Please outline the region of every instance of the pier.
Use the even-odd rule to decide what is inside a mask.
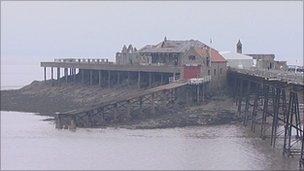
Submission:
[[[270,139],[270,143],[272,147],[275,147],[278,141],[283,140],[282,154],[289,157],[300,156],[299,165],[302,170],[304,166],[304,145],[303,128],[304,108],[303,104],[304,90],[303,76],[296,76],[286,72],[248,69],[230,69],[228,73],[228,84],[232,90],[238,112],[237,114],[242,120],[243,125],[250,128],[250,130],[254,132],[259,131],[258,133],[262,139]]]
[[[163,110],[175,107],[177,105],[188,105],[194,103],[198,104],[204,102],[204,94],[209,83],[210,79],[206,78],[205,80],[197,84],[185,81],[179,81],[172,83],[148,89],[138,91],[137,93],[130,95],[120,96],[119,98],[101,99],[101,104],[95,104],[92,106],[84,108],[80,110],[69,111],[64,113],[58,113],[56,116],[56,128],[67,128],[74,129],[77,127],[98,127],[103,126],[105,122],[110,123],[121,122],[128,121],[135,117],[143,117],[146,115],[152,115]]]
[[[137,93],[131,94],[126,93],[116,97],[100,99],[100,103],[79,109],[56,114],[56,128],[67,128],[74,129],[77,127],[98,127],[102,126],[106,123],[124,122],[136,117],[143,117],[146,115],[152,115],[175,106],[176,105],[186,105],[199,104],[205,101],[206,94],[209,94],[210,84],[212,80],[210,75],[205,76],[200,78],[182,79],[182,67],[174,66],[150,65],[122,65],[114,64],[102,59],[57,59],[52,62],[42,62],[40,66],[44,68],[45,81],[54,86],[59,86],[63,84],[70,84],[77,83],[87,85],[95,85],[107,87],[112,87],[117,85],[130,86],[136,86],[139,90]],[[51,78],[47,81],[46,74],[47,68],[51,68]],[[57,68],[57,79],[53,80],[53,68]],[[60,71],[63,67],[64,74],[61,76]]]
[[[184,41],[165,40],[155,45],[148,45],[137,51],[131,45],[128,49],[124,46],[121,52],[116,53],[116,62],[110,62],[106,59],[70,58],[56,59],[51,62],[40,62],[44,70],[44,82],[53,86],[60,86],[66,84],[83,84],[89,86],[97,85],[103,87],[112,88],[118,86],[135,87],[139,90],[134,94],[127,93],[107,98],[102,98],[98,103],[65,112],[57,113],[55,118],[56,128],[60,129],[64,128],[74,130],[78,127],[101,127],[107,124],[128,122],[133,119],[160,113],[179,106],[200,105],[206,100],[206,96],[220,91],[227,87],[233,97],[237,110],[236,114],[241,120],[243,125],[259,135],[263,139],[269,139],[272,148],[282,143],[282,152],[284,156],[290,157],[299,156],[299,166],[304,169],[304,138],[303,134],[304,112],[304,88],[303,75],[297,75],[287,71],[264,68],[251,67],[250,69],[239,69],[227,67],[227,61],[215,50],[201,42],[193,40]],[[54,67],[58,76],[54,80]],[[48,79],[46,72],[50,71],[50,79]]]
[[[85,59],[87,60],[79,59],[57,59],[52,62],[41,62],[41,65],[44,69],[44,79],[46,82],[46,73],[48,69],[50,70],[51,80],[52,84],[57,84],[73,82],[80,82],[91,85],[95,84],[99,84],[101,86],[105,86],[110,87],[114,84],[119,84],[125,80],[128,84],[137,83],[138,88],[145,87],[152,87],[152,85],[155,81],[159,81],[161,85],[169,83],[169,79],[176,80],[180,75],[182,71],[181,67],[172,66],[156,65],[124,65],[114,64],[104,59]],[[58,69],[57,70],[57,79],[54,78],[54,68]],[[61,76],[65,79],[61,80]]]
[[[115,97],[100,99],[100,103],[74,110],[56,114],[55,118],[56,128],[60,129],[64,128],[73,130],[79,127],[101,127],[106,123],[121,123],[130,121],[134,118],[143,117],[167,110],[174,107],[201,104],[205,99],[206,94],[210,92],[210,88],[213,78],[209,75],[198,78],[184,79],[183,67],[154,65],[118,65],[107,62],[89,61],[74,60],[70,61],[65,60],[50,62],[42,62],[41,65],[46,73],[47,68],[51,68],[51,79],[47,82],[55,86],[60,86],[62,82],[68,84],[78,83],[89,85],[96,85],[110,87],[115,85],[124,84],[126,86],[135,85],[140,90],[133,94],[123,94],[119,97]],[[289,157],[299,156],[299,167],[304,168],[303,107],[303,91],[304,89],[303,76],[296,76],[290,73],[271,70],[245,69],[241,69],[229,68],[227,74],[227,86],[231,89],[236,105],[238,118],[241,118],[243,126],[251,128],[250,130],[260,135],[261,139],[269,139],[272,148],[276,147],[279,141],[283,142],[282,151],[283,155]],[[53,79],[53,68],[57,68],[57,80]],[[64,67],[64,75],[60,76],[60,69]],[[47,81],[46,74],[44,74],[46,83]]]

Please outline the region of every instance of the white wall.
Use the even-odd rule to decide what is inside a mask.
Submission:
[[[251,59],[227,59],[227,65],[233,68],[238,68],[242,69],[245,68],[249,68],[253,67],[253,60]]]

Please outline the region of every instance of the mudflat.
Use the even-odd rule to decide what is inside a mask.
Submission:
[[[1,111],[13,111],[32,112],[44,115],[53,116],[57,112],[64,112],[90,106],[93,104],[97,104],[106,99],[113,98],[118,98],[130,94],[136,93],[139,90],[135,87],[127,87],[125,86],[106,88],[98,86],[87,86],[80,84],[66,84],[53,86],[40,81],[34,81],[29,85],[17,90],[1,90]],[[236,107],[233,103],[232,98],[224,94],[220,94],[222,95],[210,97],[204,104],[196,106],[180,106],[175,108],[171,108],[152,115],[146,115],[143,117],[133,119],[128,122],[112,124],[105,125],[107,126],[115,126],[129,128],[140,128],[144,129],[161,128],[192,126],[218,124],[224,124],[233,122],[238,119],[235,114],[236,112]]]

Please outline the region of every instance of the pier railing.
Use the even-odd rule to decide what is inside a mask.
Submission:
[[[276,70],[272,70],[254,69],[256,68],[248,69],[243,69],[229,68],[230,71],[240,73],[245,75],[258,77],[268,80],[276,81],[289,83],[301,85],[303,86],[304,84],[304,74],[299,73],[297,74],[292,72]]]
[[[114,62],[109,62],[108,59],[104,58],[56,58],[55,57],[54,62],[72,62],[87,63],[97,63],[110,64]]]
[[[209,75],[199,78],[191,78],[188,82],[189,85],[196,85],[208,82],[212,81],[211,80],[211,75]]]

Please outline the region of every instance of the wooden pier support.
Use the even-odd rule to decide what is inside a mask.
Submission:
[[[44,67],[44,82],[46,82],[46,67]]]
[[[251,129],[254,133],[255,131],[257,120],[257,112],[258,108],[259,92],[259,84],[255,84],[254,91],[255,92],[253,102],[253,109],[251,115]]]
[[[64,68],[64,70],[65,82],[68,83],[68,68]]]
[[[277,129],[279,125],[278,121],[279,117],[279,101],[281,90],[278,88],[273,88],[273,98],[272,102],[273,106],[273,119],[272,123],[271,138],[271,144],[273,148],[275,147],[277,135]]]
[[[102,78],[101,74],[101,70],[99,70],[98,73],[98,80],[99,86],[101,86],[101,82]]]
[[[84,77],[85,71],[84,69],[83,69],[79,70],[81,71],[81,81],[84,85],[85,81]]]
[[[153,73],[149,72],[149,87],[152,87],[152,74]]]
[[[130,120],[131,116],[131,100],[127,100],[127,106],[126,119],[127,121]]]
[[[121,80],[120,79],[120,73],[121,72],[117,71],[117,84],[119,85]]]
[[[76,81],[76,76],[77,72],[76,74],[76,68],[74,68],[73,71],[73,80]]]
[[[107,83],[108,81],[108,88],[112,87],[111,86],[111,73],[108,69],[107,73],[108,77],[107,76],[108,80]]]
[[[57,113],[55,115],[55,128],[60,129],[64,128],[63,127],[62,123],[61,114]]]
[[[246,93],[245,102],[245,107],[243,119],[243,124],[245,127],[248,123],[249,117],[249,107],[250,99],[251,91],[250,93],[251,86],[251,82],[249,81],[247,81]]]
[[[53,67],[51,67],[51,83],[52,87],[54,84],[53,71]]]
[[[300,170],[303,170],[304,168],[304,136],[302,136],[301,141],[302,139],[301,146],[300,158],[299,162]]]
[[[196,96],[197,104],[200,104],[200,86],[198,85],[196,85]]]
[[[242,108],[241,110],[244,93],[243,95],[244,92],[243,91],[243,86],[245,82],[246,81],[240,81],[240,86],[239,93],[237,101],[239,102],[237,102],[238,106],[238,110],[237,108],[238,114],[237,114],[240,118],[241,114],[241,112]]]
[[[127,71],[127,86],[130,86],[130,72]]]
[[[303,129],[300,122],[302,121],[300,121],[299,106],[298,97],[296,92],[291,91],[290,94],[289,103],[286,118],[285,130],[284,137],[283,154],[287,156],[291,156],[293,155],[293,151],[292,149],[293,145],[292,141],[294,138],[294,141],[302,140],[303,138]],[[296,134],[297,135],[293,135],[293,129],[295,130]],[[301,153],[303,152],[302,150]]]
[[[261,132],[260,134],[262,135],[260,135],[262,139],[265,139],[266,137],[265,133],[266,129],[266,121],[268,114],[268,109],[269,99],[268,101],[269,93],[269,86],[267,85],[263,85],[263,93],[264,97],[263,104],[262,122],[261,123]]]
[[[140,88],[141,88],[141,73],[142,72],[138,71],[137,82],[137,87]]]
[[[143,115],[143,98],[141,97],[139,97],[139,113],[142,118]]]
[[[152,114],[155,114],[155,93],[152,93],[151,96],[151,110]]]
[[[89,73],[89,84],[92,85],[93,85],[93,70],[90,70]]]
[[[163,85],[163,73],[160,73],[160,84]]]
[[[202,84],[202,101],[204,104],[205,100],[205,84]]]
[[[57,81],[59,85],[60,83],[60,69],[61,68],[57,67]]]

